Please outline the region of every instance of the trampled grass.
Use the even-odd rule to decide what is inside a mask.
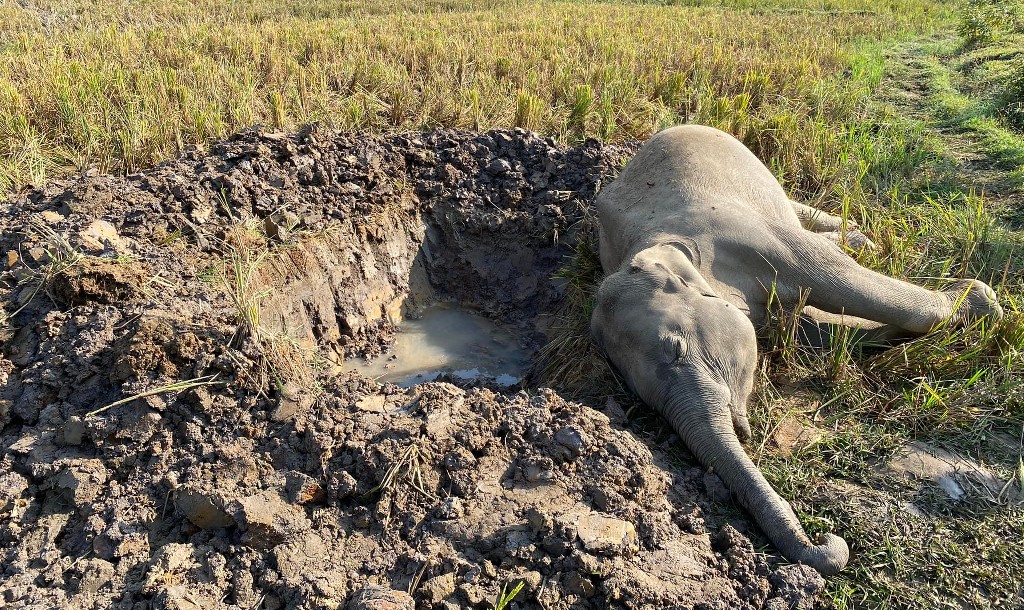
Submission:
[[[1024,582],[1008,566],[1023,565],[1024,518],[1011,496],[1024,486],[1020,465],[1024,416],[1024,215],[1008,196],[1021,193],[1013,160],[1019,136],[991,100],[993,81],[966,68],[1000,62],[992,38],[928,47],[916,72],[894,79],[891,48],[937,31],[950,36],[958,23],[946,3],[925,1],[839,0],[564,2],[477,0],[305,0],[298,2],[0,0],[0,190],[15,189],[85,167],[128,173],[258,122],[285,130],[312,120],[347,129],[392,130],[523,126],[571,141],[593,136],[608,140],[640,139],[669,124],[687,121],[714,125],[740,136],[777,174],[793,197],[854,218],[881,248],[860,260],[879,271],[931,285],[948,276],[980,277],[995,287],[1008,314],[1001,324],[942,331],[882,352],[845,335],[822,353],[779,342],[786,329],[784,315],[764,347],[762,383],[752,411],[756,439],[750,448],[771,481],[794,505],[811,531],[837,531],[853,544],[850,569],[829,581],[828,592],[839,608],[1011,607]],[[953,501],[892,478],[880,465],[909,440],[928,441],[984,462],[1008,486],[986,499]],[[587,304],[600,273],[593,242],[579,243],[577,257],[564,273],[574,304],[552,366],[564,384],[611,374],[601,362],[565,361],[586,351]],[[822,432],[819,440],[784,455],[769,442],[786,417]],[[962,167],[966,152],[994,162],[1000,192]],[[877,100],[888,89],[903,85],[922,92],[916,101],[887,106]],[[949,129],[977,136],[968,152]],[[626,401],[614,378],[606,389]]]

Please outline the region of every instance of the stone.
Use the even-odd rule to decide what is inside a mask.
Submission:
[[[354,594],[346,606],[346,610],[415,610],[415,600],[405,592],[378,586],[366,586]]]
[[[283,542],[289,535],[309,529],[310,523],[303,510],[283,501],[279,494],[273,491],[265,491],[258,494],[236,500],[229,505],[229,511],[243,530],[242,543],[257,549],[269,549]]]
[[[112,582],[115,572],[113,564],[106,560],[95,558],[84,559],[81,565],[81,571],[82,575],[79,581],[78,590],[78,594],[94,595],[101,589]]]
[[[802,564],[795,564],[782,567],[772,573],[769,579],[775,595],[786,600],[790,608],[798,607],[801,601],[808,598],[812,598],[824,589],[825,583],[824,579],[817,571],[810,567]]]
[[[304,473],[294,471],[286,473],[286,491],[289,503],[302,505],[319,502],[325,499],[326,495],[325,491],[319,482]]]
[[[362,411],[378,413],[383,413],[386,397],[382,395],[372,395],[359,399],[355,404],[356,408]]]
[[[530,592],[534,592],[538,590],[543,581],[543,577],[540,572],[531,570],[526,572],[519,577],[519,580],[523,582],[525,591]]]
[[[592,581],[584,577],[578,571],[572,571],[565,575],[562,582],[568,592],[589,599],[594,595],[596,589]]]
[[[178,511],[196,526],[205,529],[228,527],[236,523],[224,508],[222,500],[213,492],[205,492],[192,487],[183,487],[176,490],[174,494],[174,502]]]
[[[465,514],[465,510],[462,499],[455,496],[447,498],[441,502],[436,511],[437,518],[443,520],[452,520],[461,518]]]
[[[16,472],[7,472],[0,475],[0,515],[5,514],[12,510],[16,501],[21,498],[22,494],[28,490],[28,480]]]
[[[194,548],[190,544],[174,543],[168,543],[155,550],[149,563],[143,583],[143,591],[150,593],[154,592],[167,583],[166,579],[168,575],[187,570],[195,564]]]
[[[577,523],[577,535],[587,551],[611,555],[620,554],[631,549],[637,544],[637,534],[633,524],[616,518],[605,517],[595,513],[581,515]]]
[[[553,439],[561,446],[565,448],[574,457],[578,457],[582,452],[584,445],[584,441],[580,432],[574,428],[570,427],[563,427],[556,432]]]
[[[97,219],[90,223],[86,228],[79,232],[78,236],[80,245],[84,249],[96,252],[101,252],[109,248],[118,252],[124,250],[124,243],[113,225],[106,221]]]
[[[84,421],[81,417],[73,416],[66,421],[62,427],[59,439],[62,444],[69,446],[75,446],[79,445],[83,442],[83,438],[86,431],[86,426]]]
[[[53,477],[48,480],[47,485],[62,494],[75,506],[90,503],[99,495],[108,478],[108,472],[99,459],[77,459],[71,460]]]
[[[469,607],[475,607],[480,606],[490,601],[487,592],[484,588],[478,585],[466,583],[459,586],[458,591],[463,601],[467,603]]]
[[[59,213],[51,210],[47,210],[40,213],[40,217],[44,223],[51,225],[65,220],[65,217]]]
[[[314,397],[310,392],[303,389],[293,382],[287,382],[278,395],[278,401],[272,416],[273,420],[279,422],[284,422],[309,409],[314,404]]]
[[[332,501],[342,500],[348,498],[356,491],[358,484],[357,480],[350,474],[344,470],[339,473],[332,475],[329,487],[328,496]]]
[[[418,592],[422,595],[427,602],[431,604],[437,604],[456,592],[455,572],[451,572],[430,579],[422,584]]]
[[[28,256],[33,262],[41,264],[49,261],[49,255],[45,248],[39,247],[34,247],[28,250]]]
[[[192,590],[192,588],[184,585],[176,585],[163,588],[154,596],[152,606],[153,610],[204,610],[208,608],[213,608],[218,606],[217,600],[210,599]]]

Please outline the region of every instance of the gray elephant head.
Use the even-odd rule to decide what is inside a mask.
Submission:
[[[685,246],[663,244],[645,249],[630,258],[628,265],[602,282],[591,324],[593,337],[624,376],[633,390],[649,405],[656,405],[700,461],[714,470],[787,558],[806,564],[827,575],[843,569],[850,553],[844,540],[828,534],[812,544],[804,532],[788,503],[774,491],[739,443],[751,436],[745,411],[758,361],[754,327],[748,317],[734,305],[715,295],[688,259]]]

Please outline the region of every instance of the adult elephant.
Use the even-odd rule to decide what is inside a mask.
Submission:
[[[647,141],[618,178],[598,195],[601,263],[607,275],[599,289],[591,326],[594,339],[637,395],[667,418],[696,457],[715,471],[786,559],[809,565],[827,576],[843,569],[850,554],[845,540],[831,533],[810,541],[787,501],[775,492],[745,452],[740,442],[751,437],[746,408],[758,362],[754,325],[764,323],[770,292],[789,308],[806,299],[805,315],[817,321],[845,323],[881,337],[927,333],[948,320],[961,324],[983,316],[1002,317],[994,291],[979,280],[960,280],[938,292],[863,269],[837,245],[843,221],[790,200],[775,177],[746,147],[726,133],[704,126],[680,126],[663,131]],[[844,237],[851,243],[871,245],[862,233],[852,228]]]

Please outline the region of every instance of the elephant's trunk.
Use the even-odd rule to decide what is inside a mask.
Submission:
[[[727,408],[721,413],[710,413],[707,405],[672,404],[670,400],[666,414],[689,448],[702,463],[714,470],[741,505],[749,512],[774,545],[788,560],[809,565],[825,576],[837,573],[844,568],[849,558],[849,547],[841,537],[831,534],[819,536],[816,545],[807,536],[788,502],[777,494],[748,456],[731,428],[732,424]]]

